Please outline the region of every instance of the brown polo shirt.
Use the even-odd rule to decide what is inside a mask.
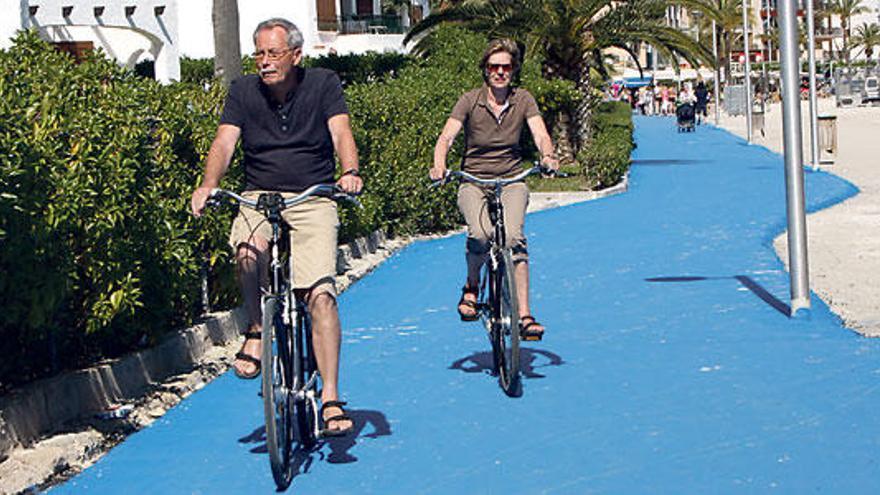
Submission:
[[[527,90],[520,88],[512,88],[507,105],[498,116],[494,115],[487,102],[489,88],[485,85],[463,95],[452,110],[451,117],[463,123],[465,139],[465,152],[462,170],[482,178],[501,177],[512,175],[517,172],[522,159],[519,142],[523,127],[527,119],[540,114],[535,99]]]

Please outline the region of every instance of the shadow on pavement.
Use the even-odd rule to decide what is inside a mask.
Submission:
[[[335,464],[340,464],[356,462],[357,458],[349,453],[350,449],[355,446],[358,438],[366,438],[373,439],[385,436],[390,436],[392,433],[390,424],[384,414],[378,411],[366,410],[349,410],[347,414],[351,417],[354,424],[354,431],[349,435],[342,437],[329,438],[324,441],[330,447],[330,452],[327,458],[327,462]],[[362,434],[367,425],[372,425],[372,431],[366,434]]]
[[[710,277],[702,276],[673,276],[645,278],[646,282],[681,283],[694,282],[710,280],[722,280],[731,279],[736,280],[755,295],[776,310],[787,317],[791,314],[789,305],[779,299],[760,285],[755,280],[748,276],[742,275],[736,275],[734,276],[714,276]]]
[[[559,355],[545,350],[522,347],[520,349],[520,369],[521,373],[524,378],[535,379],[543,378],[546,376],[535,371],[537,369],[552,366],[559,366],[564,364],[564,360]],[[493,374],[493,360],[491,351],[481,351],[457,360],[450,364],[449,369],[459,370],[468,373],[480,373]]]
[[[291,462],[295,474],[294,478],[298,475],[307,473],[316,457],[332,464],[343,464],[356,462],[358,458],[349,453],[350,449],[355,446],[358,438],[367,438],[372,439],[391,435],[390,424],[382,412],[369,410],[355,410],[351,409],[347,411],[354,424],[354,429],[352,433],[344,437],[332,437],[324,439],[311,449],[304,449],[296,445],[291,455]],[[247,435],[239,439],[239,443],[250,444],[258,444],[249,451],[255,454],[267,454],[265,426],[260,426]],[[363,432],[367,425],[372,425],[372,431],[364,435]],[[329,454],[325,454],[322,450],[324,445],[328,446],[330,450]]]

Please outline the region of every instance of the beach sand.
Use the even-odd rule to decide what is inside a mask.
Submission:
[[[833,115],[837,116],[838,150],[834,164],[819,167],[854,183],[860,190],[859,194],[842,203],[807,216],[808,256],[810,288],[822,298],[844,321],[846,326],[867,336],[880,336],[880,257],[880,154],[880,107],[835,108],[834,99],[820,99],[819,104],[819,115]],[[765,136],[756,131],[752,142],[783,154],[781,105],[777,103],[769,106],[765,118]],[[802,105],[804,165],[812,165],[810,146],[809,105],[805,100]],[[729,117],[722,113],[720,126],[742,137],[746,136],[745,116]],[[774,246],[779,257],[788,265],[787,234],[775,238]],[[714,123],[714,114],[710,110],[708,122]]]

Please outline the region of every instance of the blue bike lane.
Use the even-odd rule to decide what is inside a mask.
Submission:
[[[549,329],[545,341],[524,346],[524,392],[521,398],[506,397],[489,374],[489,344],[479,324],[459,322],[454,308],[462,282],[464,241],[462,235],[412,244],[339,297],[344,327],[342,386],[356,422],[357,438],[332,440],[310,455],[298,459],[300,470],[288,491],[302,493],[675,493],[782,492],[875,493],[879,491],[880,426],[874,410],[880,396],[880,343],[849,332],[816,296],[808,318],[788,319],[788,277],[770,242],[785,226],[785,195],[782,157],[707,125],[693,133],[677,134],[672,118],[636,118],[636,142],[629,191],[618,196],[529,215],[527,223],[532,270],[533,311]],[[271,493],[274,489],[264,445],[258,382],[236,380],[229,372],[126,441],[91,468],[54,491],[58,493]],[[806,173],[807,208],[817,211],[858,193],[854,186],[827,173]]]

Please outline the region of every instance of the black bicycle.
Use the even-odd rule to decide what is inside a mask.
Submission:
[[[528,176],[536,174],[551,174],[562,176],[549,169],[535,166],[511,178],[482,179],[461,171],[450,171],[445,178],[434,182],[435,185],[442,185],[456,179],[492,188],[492,194],[487,195],[489,218],[493,226],[493,234],[489,240],[489,248],[486,262],[481,269],[477,305],[477,312],[487,331],[492,348],[493,364],[493,373],[498,376],[500,386],[507,395],[516,396],[521,395],[520,368],[520,335],[519,312],[512,249],[504,246],[506,235],[503,205],[501,199],[503,187],[509,184],[522,181]]]
[[[306,302],[295,297],[292,285],[293,261],[290,251],[289,225],[281,217],[285,209],[301,203],[316,195],[328,195],[335,200],[345,200],[358,204],[356,199],[344,193],[334,185],[320,184],[311,187],[297,196],[285,199],[278,193],[263,193],[254,201],[222,189],[212,189],[210,196],[212,204],[226,199],[257,211],[264,215],[272,228],[269,286],[261,297],[262,321],[262,352],[261,357],[262,385],[261,389],[264,406],[267,445],[273,477],[280,490],[288,487],[295,473],[291,457],[296,448],[312,449],[321,437],[321,420],[317,403],[320,378],[312,345],[312,332],[310,316]]]

